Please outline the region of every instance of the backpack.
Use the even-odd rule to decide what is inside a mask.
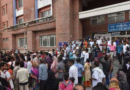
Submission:
[[[60,82],[62,83],[59,85],[59,90],[73,90],[73,84],[70,80],[68,84],[64,82]]]

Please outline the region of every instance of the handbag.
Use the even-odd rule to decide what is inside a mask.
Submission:
[[[103,55],[102,51],[101,53],[100,51],[98,54],[98,59],[101,59]]]

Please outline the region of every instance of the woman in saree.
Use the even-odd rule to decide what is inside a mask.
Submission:
[[[33,90],[40,90],[40,86],[38,81],[39,73],[38,66],[37,68],[36,64],[33,63],[33,68],[32,66],[31,72],[32,82]]]
[[[112,78],[110,81],[109,90],[121,90],[119,85],[119,81],[115,78]]]

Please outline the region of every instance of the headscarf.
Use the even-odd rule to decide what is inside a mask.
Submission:
[[[126,82],[127,84],[127,81],[125,73],[123,71],[119,71],[118,75],[118,79],[120,82],[125,84]]]
[[[116,78],[112,78],[110,81],[109,90],[120,90],[119,83],[119,82]]]

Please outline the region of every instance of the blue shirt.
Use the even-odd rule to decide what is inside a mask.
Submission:
[[[123,50],[123,45],[121,44],[122,45],[117,45],[117,53],[121,53]]]
[[[39,80],[47,80],[48,78],[47,65],[45,64],[40,64],[39,67]]]
[[[83,65],[79,63],[78,63],[73,64],[77,67],[78,71],[78,77],[82,77],[82,73],[85,71]]]
[[[73,59],[73,53],[71,52],[69,52],[69,59]]]
[[[116,42],[117,46],[119,43],[118,39]]]

